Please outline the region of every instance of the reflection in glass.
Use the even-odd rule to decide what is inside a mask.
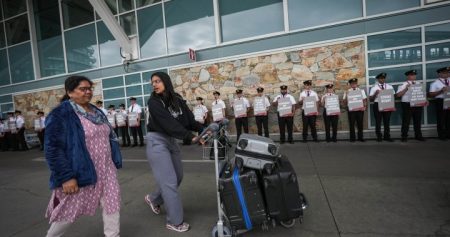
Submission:
[[[341,0],[337,1],[323,0],[288,0],[288,5],[289,25],[291,30],[317,26],[330,23],[362,17],[362,0]]]
[[[10,66],[11,75],[12,83],[16,83],[20,82],[29,81],[34,79],[34,73],[32,57],[31,52],[31,48],[30,43],[25,43],[9,48],[8,50]]]
[[[148,7],[137,11],[139,36],[140,38],[141,58],[145,58],[166,55],[165,31],[164,33],[162,14],[162,6],[163,5],[159,4],[154,6]]]
[[[423,65],[420,64],[416,65],[408,66],[392,68],[387,68],[374,70],[370,70],[369,73],[369,84],[372,85],[376,82],[375,76],[383,72],[387,73],[387,76],[386,83],[390,83],[401,82],[405,81],[405,77],[406,78],[404,74],[406,71],[413,70],[413,69],[417,71],[417,80],[422,80],[422,66]]]
[[[142,95],[142,86],[140,85],[136,86],[134,86],[126,87],[126,91],[127,97],[133,96],[137,96]],[[142,104],[143,103],[139,104],[142,105]],[[142,98],[141,99],[142,101]]]
[[[124,85],[123,81],[123,77],[122,76],[118,76],[120,77],[117,77],[105,79],[102,80],[102,85],[104,89],[107,88],[123,86]]]
[[[0,50],[0,85],[6,85],[10,84],[10,79],[8,65],[6,50],[7,49],[2,49],[4,50]]]
[[[129,11],[135,8],[134,4],[134,0],[118,0],[119,7],[119,11],[120,13],[124,12]]]
[[[107,28],[103,21],[98,21],[97,24],[98,41],[99,45],[101,64],[102,66],[106,66],[110,65],[119,64],[123,61],[120,55],[120,47],[117,42],[113,36]]]
[[[127,75],[125,77],[125,85],[127,86],[135,84],[141,84],[142,82],[141,83],[141,78],[140,73],[135,73],[137,74]]]
[[[26,14],[11,19],[5,22],[6,33],[8,46],[9,46],[23,42],[29,40],[30,35],[29,32],[28,18]]]
[[[64,23],[64,27],[65,29],[69,28],[88,23],[94,21],[94,13],[92,5],[90,4],[88,0],[62,0],[61,4],[62,4],[63,15]]]
[[[392,50],[388,50],[374,53],[369,53],[369,67],[376,67],[396,64],[400,64],[418,62],[422,61],[422,56],[421,47],[415,47],[411,48],[408,48]]]
[[[95,27],[93,23],[89,25],[85,26],[71,30],[65,32],[66,52],[67,57],[68,71],[72,72],[89,69],[93,68],[98,67],[98,57],[97,53],[98,49],[96,41],[95,32]]]
[[[229,41],[276,32],[284,31],[283,14],[283,7],[282,0],[248,0],[244,1],[238,0],[220,0],[219,5],[221,21],[222,37],[223,41]]]
[[[6,46],[4,30],[3,23],[0,23],[0,48],[4,48]]]
[[[37,45],[38,49],[39,58],[41,75],[43,77],[55,75],[65,73],[65,68],[63,50],[62,36],[58,36],[38,41]]]
[[[153,87],[150,83],[146,83],[144,84],[143,85],[144,95],[150,95],[153,91]],[[147,99],[144,98],[145,102],[147,102]]]
[[[367,15],[372,15],[385,13],[404,9],[421,6],[420,5],[420,0],[366,0],[366,9]]]
[[[426,60],[434,60],[441,59],[450,58],[450,42],[446,42],[448,43],[445,43],[429,45],[426,46]]]
[[[368,36],[368,49],[373,50],[393,47],[405,45],[417,44],[421,43],[421,28],[416,28],[407,30],[394,32],[383,34],[378,35]]]
[[[136,20],[134,12],[132,12],[120,16],[120,24],[128,36],[137,34],[136,33]]]
[[[37,41],[42,40],[61,35],[60,15],[59,12],[58,0],[34,0],[33,4],[34,8],[35,21]]]
[[[447,62],[434,63],[430,64],[426,64],[426,79],[436,79],[438,75],[437,74],[436,70],[443,67],[447,67],[450,63],[449,61],[445,61]]]
[[[450,39],[450,23],[445,23],[447,24],[442,24],[431,26],[429,26],[425,27],[425,38],[426,42],[437,41],[442,40],[446,40]]]
[[[105,0],[106,5],[107,4],[113,15],[116,15],[117,13],[117,0]]]
[[[137,7],[140,7],[153,4],[161,2],[161,0],[138,0],[136,1]]]
[[[199,0],[195,1],[183,0],[178,0],[176,1],[170,1],[165,4],[165,11],[167,32],[169,53],[183,52],[183,51],[187,52],[190,47],[194,49],[207,47],[215,44],[214,14],[213,11],[213,2],[209,0]]]
[[[103,96],[105,100],[109,99],[120,98],[125,97],[124,88],[115,88],[117,89],[113,89],[103,90]]]
[[[2,0],[3,10],[6,19],[7,18],[12,17],[19,14],[23,13],[27,11],[26,0]]]

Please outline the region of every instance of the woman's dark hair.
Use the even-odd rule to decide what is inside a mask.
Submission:
[[[151,75],[151,79],[155,76],[159,77],[163,83],[165,88],[164,92],[160,95],[155,93],[153,90],[152,95],[153,96],[161,97],[164,102],[169,107],[175,111],[179,111],[180,109],[179,98],[181,97],[174,90],[172,82],[170,77],[167,73],[163,72],[156,72]]]
[[[70,98],[68,95],[68,93],[73,91],[79,86],[82,81],[87,81],[90,85],[91,87],[93,84],[93,82],[89,79],[87,77],[75,75],[68,77],[65,81],[65,94],[61,100],[62,101],[64,101],[70,99]]]

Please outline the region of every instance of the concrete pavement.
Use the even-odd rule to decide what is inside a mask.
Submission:
[[[304,223],[295,225],[291,230],[279,227],[264,231],[257,229],[244,236],[403,236],[450,236],[450,142],[430,139],[423,143],[412,141],[405,143],[378,143],[374,141],[363,143],[351,143],[344,141],[336,143],[301,143],[282,145],[282,150],[292,162],[300,178],[301,189],[307,197],[310,205],[305,214]],[[155,183],[146,160],[144,147],[123,149],[124,167],[119,173],[122,196],[121,227],[121,236],[139,237],[144,236],[210,236],[211,229],[217,218],[214,170],[211,162],[202,160],[202,151],[200,146],[182,146],[185,175],[181,190],[185,211],[185,218],[193,228],[187,233],[175,233],[164,228],[165,216],[154,216],[143,200],[144,195],[151,190]],[[35,149],[28,152],[0,152],[0,236],[30,237],[44,236],[48,227],[48,222],[43,216],[51,194],[48,188],[48,171],[41,152]],[[68,237],[83,236],[102,236],[102,224],[100,210],[95,217],[81,217],[71,228]]]

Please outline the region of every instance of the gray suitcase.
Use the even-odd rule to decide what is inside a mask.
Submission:
[[[236,165],[240,168],[246,167],[248,168],[260,170],[265,170],[270,173],[278,159],[280,158],[280,151],[279,147],[273,140],[269,138],[251,134],[242,134],[239,139],[237,143],[235,151]]]

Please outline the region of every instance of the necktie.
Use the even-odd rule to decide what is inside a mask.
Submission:
[[[135,105],[132,105],[130,113],[131,112],[133,112],[134,106]]]
[[[381,89],[384,90],[384,85],[382,84],[380,84]]]
[[[356,90],[356,88],[353,88],[353,90]]]
[[[413,81],[412,84],[415,84],[415,81]]]
[[[309,98],[310,94],[310,91],[307,91],[307,95]]]

